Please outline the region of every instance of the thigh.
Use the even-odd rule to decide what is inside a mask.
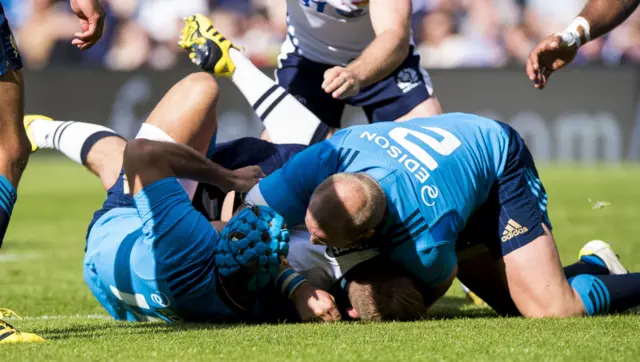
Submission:
[[[554,239],[548,229],[544,234],[526,245],[515,250],[504,257],[506,280],[513,300],[522,314],[529,317],[558,317],[579,316],[584,314],[585,310],[580,298],[568,282],[564,274]]]
[[[393,73],[373,85],[363,88],[360,93],[346,100],[348,104],[363,108],[370,122],[384,122],[397,120],[414,110],[423,111],[427,109],[431,112],[437,111],[433,101],[427,103],[433,92],[431,81],[429,76],[421,65],[419,55],[413,53],[413,49],[411,49],[408,57]]]
[[[486,202],[491,210],[482,221],[488,229],[487,234],[493,234],[493,238],[488,238],[488,247],[497,255],[501,254],[507,286],[512,299],[522,315],[531,317],[579,315],[582,305],[565,278],[551,230],[551,224],[547,211],[547,195],[538,175],[532,156],[519,134],[509,126],[503,125],[509,136],[509,147],[505,166]],[[493,220],[485,218],[490,215]]]
[[[145,123],[156,127],[173,141],[190,146],[203,154],[206,154],[217,130],[216,107],[219,95],[219,89],[217,83],[211,74],[200,72],[189,75],[174,85],[164,96],[149,115]],[[144,138],[163,140],[156,137],[139,137]]]
[[[330,66],[313,62],[294,54],[289,54],[286,58],[281,60],[280,67],[275,71],[277,83],[285,89],[301,103],[321,120],[325,125],[335,128],[340,128],[342,115],[344,108],[344,102],[333,98],[322,89],[321,86],[324,79],[324,73]]]

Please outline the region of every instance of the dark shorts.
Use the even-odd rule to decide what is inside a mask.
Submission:
[[[0,3],[0,76],[4,75],[11,70],[16,70],[21,69],[23,65],[19,51],[5,15],[2,5]]]
[[[128,190],[128,186],[124,187],[126,182],[124,168],[123,168],[116,182],[107,192],[107,196],[101,208],[95,212],[92,219],[89,224],[87,232],[87,238],[92,228],[98,219],[111,210],[115,208],[135,208],[134,201]]]
[[[288,54],[286,58],[282,59],[278,68],[275,73],[278,84],[284,88],[317,116],[325,124],[331,127],[340,128],[340,123],[345,104],[362,107],[370,122],[377,122],[392,121],[403,116],[430,97],[431,81],[426,72],[420,64],[420,57],[412,47],[406,60],[390,75],[377,83],[362,89],[356,96],[341,100],[334,99],[331,95],[324,92],[321,87],[325,71],[334,66],[314,62],[294,53]]]
[[[243,138],[217,145],[210,159],[228,169],[238,169],[246,166],[259,165],[267,175],[282,167],[286,161],[306,147],[305,145],[289,144],[276,145],[256,138]],[[98,219],[114,208],[135,208],[133,198],[125,185],[126,181],[123,168],[116,182],[107,192],[107,196],[101,208],[95,212],[88,228],[87,235]],[[193,206],[210,220],[215,220],[219,219],[221,208],[226,194],[216,187],[211,185],[199,184],[193,200]]]
[[[532,155],[519,134],[508,125],[502,124],[510,137],[507,161],[503,172],[494,185],[487,200],[471,217],[459,237],[456,248],[459,253],[467,249],[483,245],[489,250],[495,259],[499,259],[517,249],[526,245],[540,236],[544,233],[543,223],[551,230],[551,225],[547,211],[547,194],[540,180]]]
[[[210,159],[228,169],[232,170],[248,166],[256,165],[260,166],[263,172],[268,175],[280,168],[293,156],[308,146],[297,144],[276,144],[256,138],[248,137],[216,145],[215,151]],[[211,185],[199,184],[193,199],[194,207],[210,220],[219,220],[223,201],[227,194],[216,187]],[[241,202],[241,196],[237,195],[237,202]]]

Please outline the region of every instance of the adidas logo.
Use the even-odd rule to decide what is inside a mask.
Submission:
[[[511,219],[508,222],[502,235],[502,242],[506,242],[517,236],[528,232],[528,228],[522,226],[515,221]]]

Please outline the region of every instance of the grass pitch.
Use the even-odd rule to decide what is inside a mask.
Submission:
[[[23,316],[23,320],[11,319],[11,323],[22,329],[37,332],[49,341],[43,344],[0,346],[0,361],[87,360],[130,361],[297,360],[562,360],[637,360],[640,353],[640,317],[632,315],[558,320],[533,320],[496,318],[490,310],[468,304],[456,283],[446,298],[432,309],[435,320],[407,323],[365,324],[361,323],[249,325],[188,325],[172,326],[154,323],[119,323],[109,320],[82,281],[82,263],[86,225],[105,197],[98,180],[79,166],[65,160],[42,157],[32,159],[19,190],[19,199],[4,246],[0,251],[0,307],[12,308]],[[550,216],[563,261],[568,264],[575,260],[579,249],[586,241],[597,238],[611,242],[629,269],[640,271],[640,207],[640,167],[607,167],[583,168],[554,166],[541,168],[541,176],[549,195]],[[610,203],[608,207],[591,209],[598,200]]]

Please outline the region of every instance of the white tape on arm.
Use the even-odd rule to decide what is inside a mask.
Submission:
[[[576,17],[573,21],[563,32],[555,34],[561,37],[563,45],[569,47],[574,46],[579,47],[584,44],[591,40],[590,31],[590,25],[586,19],[582,17]]]

